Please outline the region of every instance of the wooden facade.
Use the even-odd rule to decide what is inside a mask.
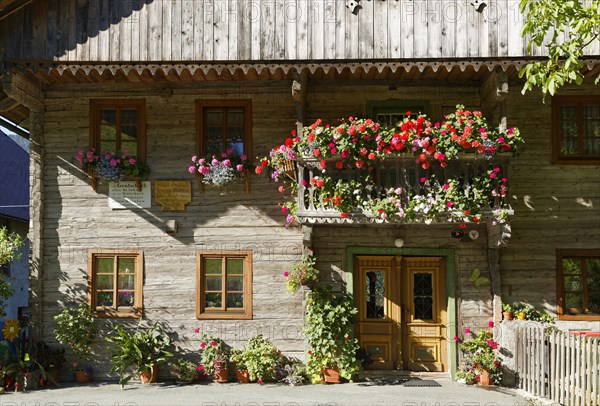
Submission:
[[[353,285],[351,253],[439,257],[448,269],[448,339],[466,327],[483,326],[488,319],[499,320],[500,301],[524,301],[551,313],[556,313],[556,249],[598,249],[600,245],[600,166],[552,164],[552,100],[542,103],[538,91],[522,95],[518,71],[527,61],[545,54],[540,48],[527,53],[518,29],[523,23],[516,0],[491,1],[484,13],[478,13],[468,1],[364,1],[355,15],[342,0],[197,0],[65,1],[29,1],[0,17],[1,78],[0,115],[20,121],[30,130],[32,210],[31,302],[33,325],[45,340],[53,341],[53,315],[87,296],[88,250],[143,250],[143,321],[167,321],[182,348],[195,351],[193,328],[208,329],[236,347],[260,332],[288,354],[302,356],[304,349],[302,295],[288,296],[282,275],[299,257],[305,245],[312,246],[325,282],[342,291]],[[265,156],[274,145],[280,144],[299,121],[307,125],[318,118],[328,121],[352,115],[365,116],[372,102],[408,104],[417,100],[428,104],[428,115],[437,119],[458,104],[483,111],[497,124],[519,127],[527,143],[523,153],[510,161],[511,182],[512,232],[507,245],[502,240],[504,230],[489,224],[471,225],[480,234],[478,239],[456,239],[451,234],[457,224],[322,224],[286,227],[277,203],[279,195],[270,178],[251,175],[249,194],[241,181],[225,192],[206,185],[201,192],[187,169],[198,147],[199,119],[196,106],[214,100],[243,101],[251,106],[252,158]],[[151,189],[158,180],[191,181],[192,200],[183,211],[164,211],[153,198],[149,208],[117,210],[108,207],[108,185],[99,185],[96,192],[87,183],[87,176],[75,158],[78,148],[88,148],[92,127],[89,105],[97,100],[143,100],[145,104],[145,156],[151,168]],[[252,252],[252,318],[215,320],[197,319],[197,252]],[[596,40],[585,60],[588,79],[600,73],[600,46]],[[564,95],[598,95],[598,89],[589,79],[580,87],[564,89]],[[477,287],[469,278],[476,267],[492,284]],[[104,374],[110,366],[103,360],[103,343],[98,343],[97,369]],[[456,344],[447,339],[448,358],[456,357]],[[449,359],[450,371],[457,361]]]

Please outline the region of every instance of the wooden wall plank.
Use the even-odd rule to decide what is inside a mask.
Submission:
[[[457,40],[457,35],[458,25],[460,24],[460,20],[462,9],[458,7],[456,3],[450,2],[441,2],[441,57],[451,57],[456,56],[458,47],[456,42]]]
[[[214,59],[214,42],[215,36],[214,32],[215,14],[215,4],[214,0],[208,0],[204,2],[204,6],[203,29],[203,54],[200,60],[210,60]]]
[[[182,4],[181,30],[182,34],[181,43],[181,59],[187,61],[194,60],[194,2],[190,1],[183,1]]]
[[[161,35],[161,60],[171,60],[172,50],[172,43],[173,35],[172,28],[171,1],[163,1],[159,2],[160,6],[160,12],[162,16]]]
[[[337,27],[336,22],[337,19],[336,14],[336,6],[335,2],[326,1],[324,5],[323,14],[323,59],[334,59],[336,52],[336,31]]]
[[[304,1],[298,0],[297,4],[297,8],[298,12],[296,29],[297,35],[297,59],[304,60],[309,58],[309,27],[308,29],[309,21],[309,1]]]
[[[206,17],[204,14],[204,2],[194,1],[192,4],[194,16],[193,37],[193,50],[194,60],[202,60],[204,54],[203,50],[204,46],[203,36],[204,30],[204,26],[203,22]]]
[[[90,61],[98,61],[98,33],[100,29],[100,17],[99,2],[95,1],[90,1],[89,3],[87,21],[87,31],[89,35],[86,46],[88,47],[88,55]]]
[[[374,49],[373,53],[373,57],[377,59],[385,59],[389,54],[390,28],[388,26],[388,5],[384,4],[379,5],[373,4],[374,11],[373,24],[373,45]]]
[[[182,44],[184,31],[182,9],[184,1],[178,0],[174,0],[164,3],[170,3],[171,29],[170,36],[169,36],[171,43],[171,51],[168,59],[178,61],[182,60]]]
[[[388,49],[387,51],[390,58],[400,58],[402,55],[402,35],[401,33],[403,16],[401,10],[401,2],[387,2],[387,21],[386,25],[387,29],[388,43]]]
[[[336,27],[334,40],[335,42],[335,59],[341,59],[345,57],[346,41],[346,30],[347,18],[350,13],[344,2],[336,2],[335,19],[335,23]]]
[[[214,0],[214,13],[213,11],[214,19],[213,23],[214,31],[214,54],[213,56],[215,60],[225,60],[228,58],[230,42],[229,43],[228,0]]]
[[[372,59],[374,56],[374,4],[368,4],[360,10],[358,17],[358,57],[361,59]]]
[[[119,28],[119,33],[120,43],[119,50],[120,56],[119,60],[128,61],[135,60],[132,56],[134,44],[133,36],[138,34],[137,23],[134,31],[133,23],[131,16],[131,12],[132,4],[131,0],[121,1],[119,8],[116,9],[120,11],[118,24]],[[138,40],[139,42],[139,35]]]
[[[284,6],[283,15],[285,19],[285,45],[284,49],[285,53],[284,58],[288,60],[293,60],[297,58],[297,26],[299,22],[299,9],[298,2],[302,0],[290,0],[285,2]]]
[[[444,17],[442,10],[444,2],[428,0],[427,5],[428,9],[426,25],[428,46],[427,47],[427,56],[430,58],[438,58],[442,56],[442,24]]]
[[[228,53],[226,59],[231,60],[236,60],[238,59],[240,43],[240,37],[238,32],[239,26],[239,20],[244,18],[239,9],[238,8],[238,0],[229,0],[227,6],[229,11],[226,18],[228,26]]]
[[[251,59],[256,60],[260,60],[262,56],[261,43],[261,26],[263,22],[261,19],[262,13],[260,7],[256,7],[252,2],[251,4],[251,31],[252,35],[251,50]]]
[[[402,47],[401,52],[402,58],[411,58],[413,54],[415,45],[415,34],[414,30],[415,24],[415,16],[417,8],[414,3],[408,4],[402,3],[401,14],[401,43]],[[418,25],[418,18],[417,23]]]
[[[238,20],[237,33],[238,50],[237,59],[240,60],[250,60],[252,56],[252,3],[248,0],[235,0],[237,4],[237,7],[240,12],[241,16]]]
[[[98,61],[106,61],[110,60],[110,38],[109,29],[110,25],[109,20],[109,4],[108,0],[99,0],[99,22],[98,45]]]

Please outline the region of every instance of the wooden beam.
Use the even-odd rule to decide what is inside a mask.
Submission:
[[[296,75],[295,79],[292,84],[292,97],[295,103],[296,107],[297,133],[300,137],[304,124],[306,108],[306,96],[308,84],[308,74],[306,70],[301,73],[302,74]]]
[[[502,130],[506,128],[506,101],[508,93],[508,75],[498,66],[496,66],[493,72],[490,73],[483,82],[480,87],[481,109],[485,117],[491,122],[495,122]]]
[[[7,72],[2,76],[1,81],[2,90],[10,97],[20,104],[21,104],[28,108],[30,111],[43,112],[45,108],[44,103],[44,95],[41,87],[27,79],[22,75],[11,72]]]

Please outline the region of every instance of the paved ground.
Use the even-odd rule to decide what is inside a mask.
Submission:
[[[147,385],[131,383],[123,389],[116,383],[97,382],[87,385],[79,385],[71,383],[62,383],[60,388],[42,389],[28,392],[8,393],[0,396],[0,406],[23,406],[27,405],[42,406],[157,406],[188,405],[217,406],[303,406],[388,405],[411,406],[531,406],[531,402],[510,389],[494,387],[486,388],[464,385],[444,379],[435,379],[442,386],[436,387],[406,387],[394,382],[381,383],[366,382],[335,385],[308,385],[291,387],[280,384],[245,384],[229,383],[225,384],[205,383],[186,386],[180,386],[173,383],[162,383]]]

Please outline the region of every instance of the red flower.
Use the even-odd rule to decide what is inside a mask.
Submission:
[[[294,129],[292,130],[291,130],[290,134],[294,137],[295,137],[297,133],[295,129]]]
[[[343,212],[339,215],[343,218],[347,218],[348,217],[348,213],[347,212]],[[309,353],[310,354],[311,354],[310,350]]]
[[[261,174],[263,169],[263,167],[261,166],[257,166],[255,169],[255,173],[257,174]]]
[[[268,164],[268,160],[264,159],[261,163],[262,167],[266,167]]]
[[[360,160],[358,160],[355,162],[355,166],[360,169],[361,168],[364,166],[364,162]]]
[[[198,329],[197,327],[194,331],[195,333],[199,333],[200,331],[199,327]]]
[[[467,227],[467,225],[465,224],[461,224],[459,225],[460,229],[466,229]]]
[[[210,342],[211,346],[216,346],[217,344],[217,342],[213,340],[213,341]]]
[[[376,156],[375,157],[375,153],[371,152],[370,154],[369,152],[368,159],[371,160],[375,160]]]
[[[286,271],[282,274],[286,277],[290,276],[289,275],[289,272]]]
[[[198,365],[197,370],[199,371],[203,371],[204,369],[203,365]]]
[[[319,155],[321,154],[319,149],[315,149],[313,152],[313,154],[317,157],[321,156]]]
[[[342,169],[343,167],[343,162],[341,161],[337,161],[335,164],[336,168],[338,169]]]
[[[493,328],[494,326],[494,322],[490,320],[489,322],[488,320],[488,326],[489,328]]]
[[[291,147],[293,145],[293,141],[292,138],[286,138],[284,143],[287,147]]]
[[[308,136],[308,142],[312,143],[313,142],[315,138],[315,134],[314,133],[310,133]]]
[[[459,337],[458,336],[454,336],[454,341],[457,342],[459,341]]]
[[[320,166],[322,169],[326,169],[327,165],[327,162],[325,160],[321,160],[320,162]]]

